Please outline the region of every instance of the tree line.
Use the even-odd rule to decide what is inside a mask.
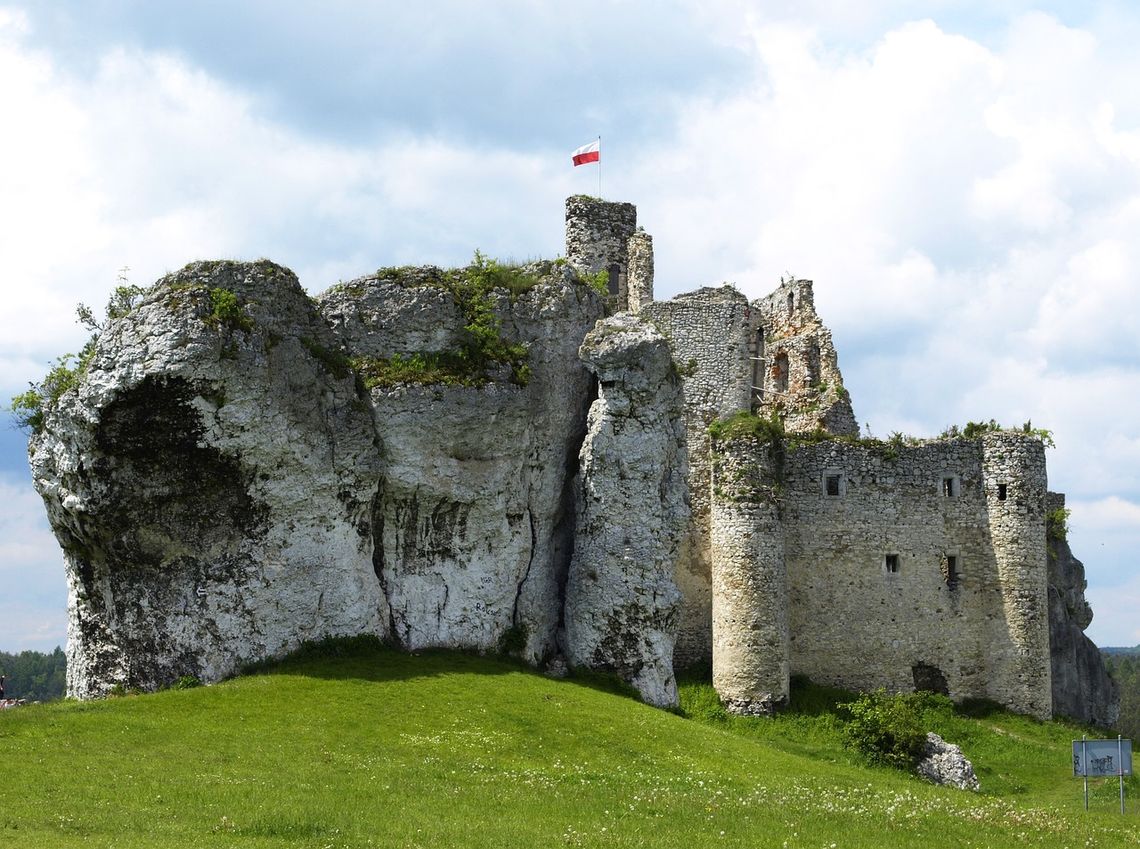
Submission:
[[[6,699],[24,699],[28,701],[48,701],[62,698],[65,691],[66,659],[63,650],[58,646],[51,652],[24,651],[17,654],[0,652],[0,674],[5,676],[4,687]]]
[[[1140,645],[1130,650],[1116,650],[1102,652],[1106,667],[1118,685],[1120,696],[1120,718],[1118,729],[1120,734],[1135,741],[1140,740]]]

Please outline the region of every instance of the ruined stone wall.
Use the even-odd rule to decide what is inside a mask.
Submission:
[[[710,541],[710,503],[711,471],[708,426],[713,420],[748,408],[752,375],[748,341],[754,333],[756,314],[742,294],[728,285],[717,288],[706,287],[664,302],[653,302],[643,306],[641,315],[652,321],[669,340],[675,363],[681,373],[688,461],[691,518],[680,545],[675,580],[684,597],[674,661],[681,667],[711,659],[712,652]]]
[[[647,304],[653,301],[653,288],[654,266],[652,237],[639,227],[628,242],[629,269],[628,274],[628,295],[627,299],[629,311],[637,313]]]
[[[746,715],[765,715],[786,704],[789,694],[788,583],[779,499],[779,455],[784,446],[758,442],[755,438],[741,438],[715,446],[711,524],[712,612],[712,683],[728,711]]]
[[[916,687],[943,689],[953,698],[986,697],[1039,717],[1050,715],[1044,548],[1044,464],[1040,441],[1000,433],[984,440],[948,440],[915,447],[872,447],[833,441],[790,448],[785,465],[784,527],[789,589],[791,670],[819,682],[866,690],[881,687],[905,692]],[[1006,484],[1006,500],[997,502],[998,483]]]
[[[823,324],[815,310],[812,280],[783,280],[779,287],[767,296],[752,303],[760,315],[762,334],[753,344],[756,365],[754,382],[753,409],[763,417],[777,412],[784,421],[786,431],[808,433],[820,429],[836,435],[857,436],[859,431],[843,381],[830,331]]]

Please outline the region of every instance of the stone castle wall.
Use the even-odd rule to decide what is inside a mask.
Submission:
[[[1044,543],[1044,461],[1040,441],[1009,434],[996,434],[983,441],[959,439],[894,449],[830,441],[789,449],[784,469],[783,525],[788,572],[791,670],[820,682],[856,689],[942,689],[954,698],[986,697],[1039,717],[1050,715]],[[997,501],[998,484],[1006,484],[1007,498]]]

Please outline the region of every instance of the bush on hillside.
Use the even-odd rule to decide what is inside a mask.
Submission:
[[[849,717],[842,730],[845,745],[857,752],[872,764],[891,766],[910,771],[922,760],[925,746],[929,712],[944,714],[953,710],[949,698],[926,692],[891,695],[882,689],[873,692],[862,695],[853,702],[838,705]]]

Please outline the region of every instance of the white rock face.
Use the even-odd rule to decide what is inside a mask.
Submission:
[[[153,690],[188,674],[209,682],[231,674],[244,663],[282,654],[307,639],[362,634],[392,637],[407,647],[508,648],[535,663],[554,655],[573,534],[573,480],[593,379],[578,357],[577,344],[602,313],[601,298],[558,264],[537,268],[543,282],[513,298],[498,289],[489,296],[506,340],[528,346],[529,382],[505,369],[480,386],[402,384],[366,391],[349,366],[349,355],[383,358],[423,351],[455,351],[467,321],[449,289],[438,286],[438,269],[413,270],[396,279],[373,277],[346,284],[320,300],[324,318],[290,272],[271,263],[195,263],[159,282],[136,307],[105,330],[80,385],[53,404],[45,429],[31,441],[33,473],[67,560],[70,592],[69,693],[80,698],[102,695],[116,685]]]
[[[672,663],[681,596],[673,580],[680,536],[688,519],[685,456],[680,387],[665,338],[647,322],[625,312],[599,323],[582,344],[580,357],[599,378],[599,396],[590,408],[587,435],[581,449],[576,542],[566,593],[566,650],[571,664],[615,671],[638,690],[646,702],[672,706],[678,701]]]
[[[392,635],[407,648],[443,646],[495,649],[511,639],[527,660],[535,663],[554,653],[573,528],[572,478],[575,454],[583,436],[591,377],[577,358],[577,344],[601,314],[602,303],[595,293],[557,278],[520,295],[513,305],[503,294],[495,304],[507,339],[527,342],[531,375],[524,386],[505,378],[480,386],[400,385],[372,390],[376,429],[382,446],[383,472],[374,520],[377,531],[376,557],[390,609]]]
[[[187,674],[214,681],[246,662],[285,652],[305,639],[366,633],[384,636],[389,617],[372,564],[371,510],[379,467],[371,419],[350,375],[326,356],[336,343],[291,272],[270,263],[195,263],[159,282],[138,307],[104,332],[81,387],[64,395],[30,450],[34,478],[66,557],[69,591],[68,692],[81,698],[101,695],[117,684],[151,690]],[[227,321],[214,316],[210,290],[234,293],[242,309]]]
[[[980,784],[969,760],[965,758],[959,746],[945,742],[938,734],[928,733],[926,746],[923,760],[918,764],[917,772],[935,784],[954,786],[959,789],[976,791],[980,790]]]

